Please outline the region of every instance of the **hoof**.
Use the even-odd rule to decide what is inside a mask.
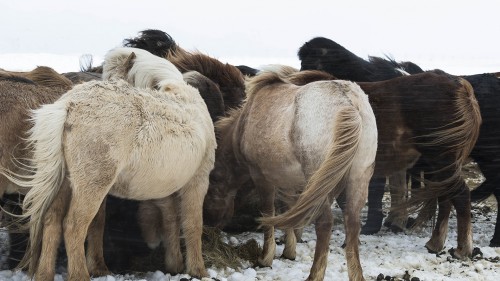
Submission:
[[[371,235],[375,234],[379,232],[381,227],[379,226],[370,226],[367,225],[363,226],[360,234],[367,235]]]
[[[390,230],[394,233],[399,233],[404,232],[404,229],[396,225],[392,225],[390,228]]]
[[[500,247],[500,241],[497,241],[491,240],[489,246],[492,247]]]

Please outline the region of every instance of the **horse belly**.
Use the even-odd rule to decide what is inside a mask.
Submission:
[[[145,200],[163,198],[168,196],[185,186],[197,172],[203,159],[205,147],[203,143],[195,144],[187,140],[179,141],[172,142],[168,145],[164,145],[156,149],[138,152],[131,162],[120,174],[116,184],[110,192],[114,195],[128,199]]]

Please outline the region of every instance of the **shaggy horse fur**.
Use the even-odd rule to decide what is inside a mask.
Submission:
[[[19,173],[25,173],[26,160],[32,157],[26,147],[25,138],[32,125],[28,119],[31,109],[35,109],[44,104],[51,103],[58,99],[62,94],[71,89],[72,84],[69,80],[57,73],[51,68],[41,66],[29,72],[18,72],[0,71],[0,124],[0,170],[9,170]],[[9,259],[9,268],[16,267],[24,252],[26,237],[24,231],[18,229],[6,220],[12,221],[6,213],[1,222],[8,226],[11,245]],[[18,194],[26,192],[22,188],[13,184],[4,176],[0,173],[0,199],[4,198],[5,193],[14,193],[3,203],[18,205],[22,196]],[[16,206],[9,206],[3,205],[4,208],[14,210]]]
[[[191,53],[178,46],[171,36],[164,32],[159,30],[145,30],[140,32],[138,37],[124,40],[124,46],[139,48],[149,51],[172,62],[182,73],[190,71],[196,71],[204,75],[211,80],[218,84],[219,88],[223,95],[226,113],[231,108],[238,107],[245,97],[244,77],[242,73],[239,69],[232,65],[223,63],[218,60],[198,52]]]
[[[357,85],[346,81],[327,81],[311,83],[301,88],[283,80],[280,73],[265,70],[247,82],[247,99],[242,108],[232,111],[230,116],[219,121],[215,126],[220,137],[214,170],[211,174],[211,182],[204,207],[205,216],[216,218],[224,217],[226,212],[231,212],[235,192],[251,177],[261,196],[264,231],[264,248],[258,263],[263,266],[271,266],[275,252],[274,227],[284,228],[286,232],[286,246],[283,254],[285,258],[295,259],[296,234],[293,229],[302,227],[311,221],[315,221],[317,238],[315,256],[308,280],[323,280],[327,262],[328,248],[333,219],[330,207],[333,199],[343,193],[349,205],[344,211],[346,234],[346,256],[350,280],[363,280],[358,250],[360,222],[360,212],[366,199],[368,184],[372,174],[377,144],[377,130],[374,116],[366,96]],[[275,216],[275,198],[291,209],[283,214]],[[298,72],[298,76],[307,75]]]
[[[9,178],[21,186],[31,187],[23,203],[24,212],[23,217],[30,219],[30,243],[23,265],[29,265],[31,274],[36,273],[36,281],[54,280],[54,254],[60,240],[60,234],[63,229],[68,258],[68,280],[88,280],[91,276],[109,273],[102,258],[102,240],[100,250],[89,246],[85,260],[84,241],[88,231],[88,242],[99,244],[98,232],[103,230],[103,200],[108,193],[119,197],[142,200],[156,200],[164,209],[164,217],[173,218],[169,230],[169,250],[165,259],[167,271],[177,273],[184,269],[180,245],[178,216],[186,239],[186,272],[195,277],[207,276],[201,253],[202,211],[203,200],[208,186],[208,175],[213,166],[216,142],[213,125],[206,106],[197,90],[185,83],[181,73],[167,61],[156,57],[142,50],[114,49],[106,57],[104,76],[112,81],[94,81],[76,86],[53,104],[44,106],[32,113],[34,125],[28,138],[33,149],[33,166],[37,172],[27,179]],[[158,90],[141,89],[133,87],[129,84],[142,88],[157,88]]]
[[[386,175],[401,180],[400,184],[404,184],[406,171],[418,161],[426,165],[420,165],[429,179],[425,181],[427,188],[420,192],[413,191],[409,205],[422,208],[421,202],[433,202],[438,198],[440,206],[436,227],[426,246],[431,252],[438,252],[442,250],[447,233],[448,217],[453,205],[457,211],[458,229],[458,246],[455,256],[462,258],[472,255],[472,244],[470,210],[470,195],[461,175],[462,167],[473,148],[478,137],[481,120],[478,104],[470,84],[466,80],[443,73],[432,73],[404,76],[402,72],[394,68],[393,62],[380,59],[372,59],[375,63],[366,62],[331,40],[324,38],[314,38],[300,48],[299,53],[303,69],[314,68],[327,71],[333,75],[348,78],[352,67],[352,81],[373,81],[385,75],[398,75],[403,76],[381,82],[359,83],[362,88],[370,97],[370,101],[377,117],[379,132],[379,148],[373,183],[369,190],[382,195]],[[367,223],[373,220],[382,221],[381,208],[377,208],[377,213],[368,218]],[[379,204],[380,200],[369,196],[369,202]],[[374,230],[365,229],[366,234]],[[403,155],[412,156],[406,160]],[[379,69],[375,65],[384,65]]]
[[[498,107],[500,103],[500,80],[497,73],[460,76],[471,84],[481,110],[482,123],[480,133],[476,144],[469,155],[478,163],[483,174],[487,180],[479,187],[471,192],[471,198],[472,202],[483,200],[493,194],[500,203],[500,174],[498,168],[498,163],[500,155],[500,131],[498,125],[500,114]],[[410,74],[416,74],[424,72],[419,66],[411,62],[397,62],[380,58],[370,57],[369,63],[356,56],[338,44],[326,38],[314,38],[302,46],[299,51],[299,56],[303,69],[320,69],[335,75],[344,74],[344,77],[357,81],[374,81],[385,80],[401,76],[401,69]],[[383,191],[383,182],[380,180],[379,188],[370,188],[369,203],[369,218],[366,225],[373,229],[369,232],[376,232],[380,227],[382,222],[381,211],[381,203]],[[500,216],[497,216],[495,231],[490,243],[491,246],[500,246]],[[418,221],[425,221],[428,214],[435,210],[435,204],[430,204],[428,208],[432,211],[419,214]],[[426,163],[417,163],[413,172],[417,174],[421,171],[417,168]],[[385,223],[397,224],[390,219],[399,215],[391,216],[392,211]],[[356,75],[359,71],[370,70],[364,75]],[[390,182],[392,188],[399,186]],[[500,213],[500,204],[498,204],[498,213]],[[397,228],[403,228],[400,224]]]

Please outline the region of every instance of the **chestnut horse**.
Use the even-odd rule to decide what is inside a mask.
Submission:
[[[213,125],[206,106],[197,90],[185,83],[181,74],[171,63],[142,50],[127,48],[114,49],[106,56],[104,76],[111,81],[93,81],[76,86],[53,104],[44,106],[32,113],[34,125],[28,138],[33,150],[32,166],[37,170],[32,176],[22,179],[8,175],[16,184],[30,188],[23,203],[24,217],[29,218],[30,244],[24,261],[30,268],[30,274],[36,273],[35,280],[54,280],[54,257],[63,229],[68,259],[68,280],[88,280],[91,275],[108,274],[102,256],[102,240],[100,250],[90,246],[86,264],[84,244],[88,229],[89,241],[98,245],[102,236],[96,235],[103,229],[104,199],[108,193],[125,198],[143,200],[156,199],[164,201],[165,211],[171,216],[180,218],[186,242],[186,272],[195,277],[207,276],[201,253],[202,211],[203,200],[208,187],[208,175],[213,166],[216,142]],[[165,258],[168,271],[175,272],[184,268],[180,246],[178,224],[173,222],[170,229],[173,239]],[[158,90],[141,89],[133,87],[129,83],[142,88],[157,88]]]
[[[226,212],[231,212],[234,196],[238,189],[251,177],[261,197],[264,231],[264,247],[258,263],[271,267],[275,252],[274,227],[286,229],[286,245],[283,256],[291,259],[295,258],[296,237],[294,231],[314,220],[316,227],[317,241],[314,260],[308,280],[323,280],[327,261],[328,247],[333,221],[331,209],[332,200],[343,193],[349,205],[344,211],[346,234],[346,255],[350,280],[364,280],[359,259],[359,248],[360,212],[366,200],[368,184],[372,174],[377,146],[377,131],[374,114],[363,91],[355,83],[344,81],[321,81],[298,87],[282,79],[283,73],[271,71],[263,71],[247,81],[247,99],[240,109],[233,110],[229,116],[217,122],[216,129],[220,138],[216,155],[215,167],[211,175],[211,183],[204,206],[205,216],[216,218],[224,217]],[[285,203],[290,209],[281,215],[275,216],[275,199]],[[303,80],[309,73],[296,73],[294,79]]]

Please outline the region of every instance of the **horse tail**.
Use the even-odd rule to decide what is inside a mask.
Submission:
[[[65,160],[62,145],[64,126],[67,114],[67,103],[63,100],[59,100],[52,104],[45,105],[38,109],[32,111],[32,120],[34,124],[29,132],[29,136],[27,140],[33,152],[32,163],[30,169],[36,172],[27,176],[16,175],[12,173],[7,173],[7,177],[16,184],[20,186],[30,188],[23,202],[23,213],[20,217],[20,220],[26,221],[25,226],[29,227],[30,235],[26,252],[17,268],[24,268],[29,267],[29,274],[33,275],[38,265],[38,261],[41,251],[41,246],[44,216],[57,195],[59,191],[66,174]]]
[[[453,123],[454,125],[430,134],[428,136],[433,138],[433,140],[423,145],[435,145],[448,147],[450,151],[454,150],[456,162],[440,169],[439,171],[450,169],[453,171],[448,178],[438,181],[424,180],[433,191],[413,191],[412,196],[408,203],[411,210],[424,210],[423,208],[436,198],[442,196],[452,196],[462,191],[463,178],[461,173],[462,167],[466,162],[478,138],[482,121],[479,105],[477,101],[471,84],[466,80],[462,78],[458,78],[458,87],[455,93],[455,110]],[[438,155],[435,157],[442,157]]]
[[[307,224],[318,215],[325,205],[331,206],[330,198],[337,198],[345,188],[345,182],[349,173],[361,142],[362,134],[362,118],[358,109],[353,106],[342,108],[337,114],[337,125],[335,129],[334,138],[329,148],[325,159],[318,169],[310,178],[304,190],[293,207],[284,213],[280,215],[272,217],[260,218],[261,225],[271,225],[281,228],[297,228]]]

